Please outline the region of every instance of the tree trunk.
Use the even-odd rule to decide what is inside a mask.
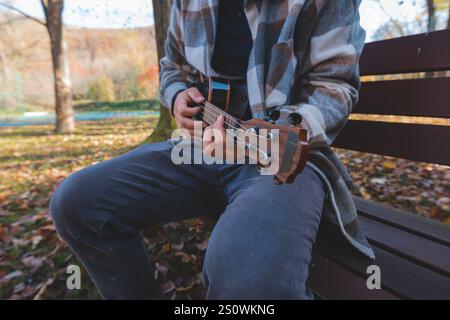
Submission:
[[[170,19],[171,7],[174,0],[153,0],[153,7],[155,26],[155,30],[157,46],[158,62],[165,56],[164,45],[167,35]],[[157,126],[149,138],[147,138],[145,142],[155,142],[167,139],[169,138],[175,126],[174,122],[170,113],[167,108],[160,106],[160,117]]]
[[[431,32],[435,30],[436,28],[436,9],[435,5],[434,0],[427,0],[427,12],[428,16],[427,27],[427,32]],[[431,78],[435,75],[437,75],[436,73],[430,72],[426,72],[425,75],[426,78]]]
[[[436,9],[435,5],[434,0],[427,0],[427,8],[428,16],[427,31],[430,32],[434,31],[436,28]]]
[[[74,112],[72,102],[72,95],[71,84],[67,54],[67,49],[64,37],[63,19],[62,15],[64,7],[64,0],[41,0],[42,5],[46,16],[46,24],[51,43],[51,50],[53,66],[55,95],[56,125],[56,133],[72,133],[75,129]]]
[[[447,29],[450,29],[450,6],[449,4],[448,12],[447,27]]]
[[[9,68],[6,53],[0,48],[0,80],[0,88],[6,88],[4,89],[8,91],[7,86],[10,76]],[[6,106],[13,105],[12,97],[7,95],[3,95],[3,97],[0,93],[0,106],[2,105]]]
[[[0,62],[1,72],[4,79],[5,84],[7,83],[9,76],[9,68],[6,53],[5,55],[4,51],[0,50]]]

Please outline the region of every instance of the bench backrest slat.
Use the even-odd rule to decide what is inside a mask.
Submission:
[[[404,124],[370,121],[360,121],[354,120],[349,122],[334,143],[335,147],[402,158],[423,162],[435,163],[445,165],[450,165],[450,154],[448,144],[450,140],[450,127],[445,126],[433,125]]]
[[[367,44],[361,57],[360,64],[361,75],[375,75],[431,71],[450,70],[450,30],[443,30],[429,33],[373,42]]]
[[[450,165],[450,153],[448,149],[450,138],[450,126],[442,125],[408,124],[392,123],[377,121],[350,120],[334,142],[333,146],[353,150],[390,156],[412,160],[446,165]],[[360,93],[360,99],[352,113],[406,116],[418,116],[440,118],[450,118],[450,78],[433,78],[363,82]],[[443,30],[430,33],[374,42],[366,45],[361,58],[360,67],[363,75],[380,75],[400,73],[438,71],[450,70],[450,30]]]
[[[450,118],[450,78],[430,78],[426,79],[397,80],[387,81],[363,82],[361,87],[359,103],[354,108],[353,113],[388,115],[423,116],[427,117],[446,118]]]

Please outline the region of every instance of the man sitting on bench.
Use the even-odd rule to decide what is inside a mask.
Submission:
[[[232,97],[234,112],[243,118],[263,119],[273,110],[280,111],[276,123],[299,123],[307,129],[311,150],[308,164],[292,184],[275,185],[272,177],[259,174],[257,165],[219,164],[175,165],[171,160],[172,143],[166,142],[144,145],[126,154],[79,171],[63,181],[53,196],[50,211],[58,232],[83,264],[104,299],[163,299],[162,292],[155,282],[149,258],[140,237],[140,231],[150,225],[203,216],[220,217],[212,233],[206,253],[203,273],[208,299],[309,299],[314,297],[306,285],[313,246],[322,215],[332,219],[353,246],[367,256],[373,258],[373,253],[359,227],[354,204],[347,186],[348,175],[329,146],[344,125],[357,99],[359,86],[358,60],[363,48],[365,35],[359,23],[359,0],[326,1],[302,0],[279,1],[259,0],[175,0],[165,49],[166,55],[161,62],[161,102],[172,111],[179,127],[191,130],[204,97],[197,87],[204,77],[222,79],[236,89]]]

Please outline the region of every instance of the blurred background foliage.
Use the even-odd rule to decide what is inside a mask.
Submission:
[[[90,101],[120,101],[138,99],[152,99],[158,97],[158,68],[155,30],[150,17],[148,26],[136,27],[132,24],[110,28],[96,28],[77,26],[66,24],[64,31],[74,103]],[[54,104],[53,79],[50,52],[50,43],[44,27],[17,12],[1,6],[2,2],[17,7],[25,1],[13,0],[1,0],[0,5],[0,115],[22,114],[27,111],[52,111]],[[449,0],[363,0],[361,9],[362,23],[368,33],[368,41],[378,40],[448,28],[450,23],[449,16]],[[77,5],[77,0],[66,0],[66,6],[73,12],[75,7],[85,15],[100,15],[97,11]],[[111,5],[97,9],[110,16],[123,14]],[[131,22],[134,17],[131,10],[129,19]],[[38,0],[28,0],[28,2],[38,2]],[[133,10],[141,10],[138,6]]]

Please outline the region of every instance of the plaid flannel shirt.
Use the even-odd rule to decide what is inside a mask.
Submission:
[[[367,241],[357,219],[357,213],[350,190],[351,185],[350,178],[345,168],[330,147],[336,137],[345,124],[358,98],[358,91],[360,87],[358,61],[364,45],[365,33],[360,25],[358,9],[361,0],[245,0],[244,7],[254,43],[250,56],[247,77],[250,107],[254,118],[263,118],[269,108],[277,108],[282,112],[279,122],[283,122],[290,113],[297,112],[303,117],[303,124],[307,127],[312,151],[308,162],[325,181],[328,191],[324,215],[336,223],[351,244],[368,257],[374,258],[374,253]],[[161,60],[161,103],[171,109],[174,96],[181,90],[186,89],[198,82],[201,74],[214,77],[224,77],[211,67],[217,24],[219,0],[175,0],[173,6],[165,49],[166,56]]]

